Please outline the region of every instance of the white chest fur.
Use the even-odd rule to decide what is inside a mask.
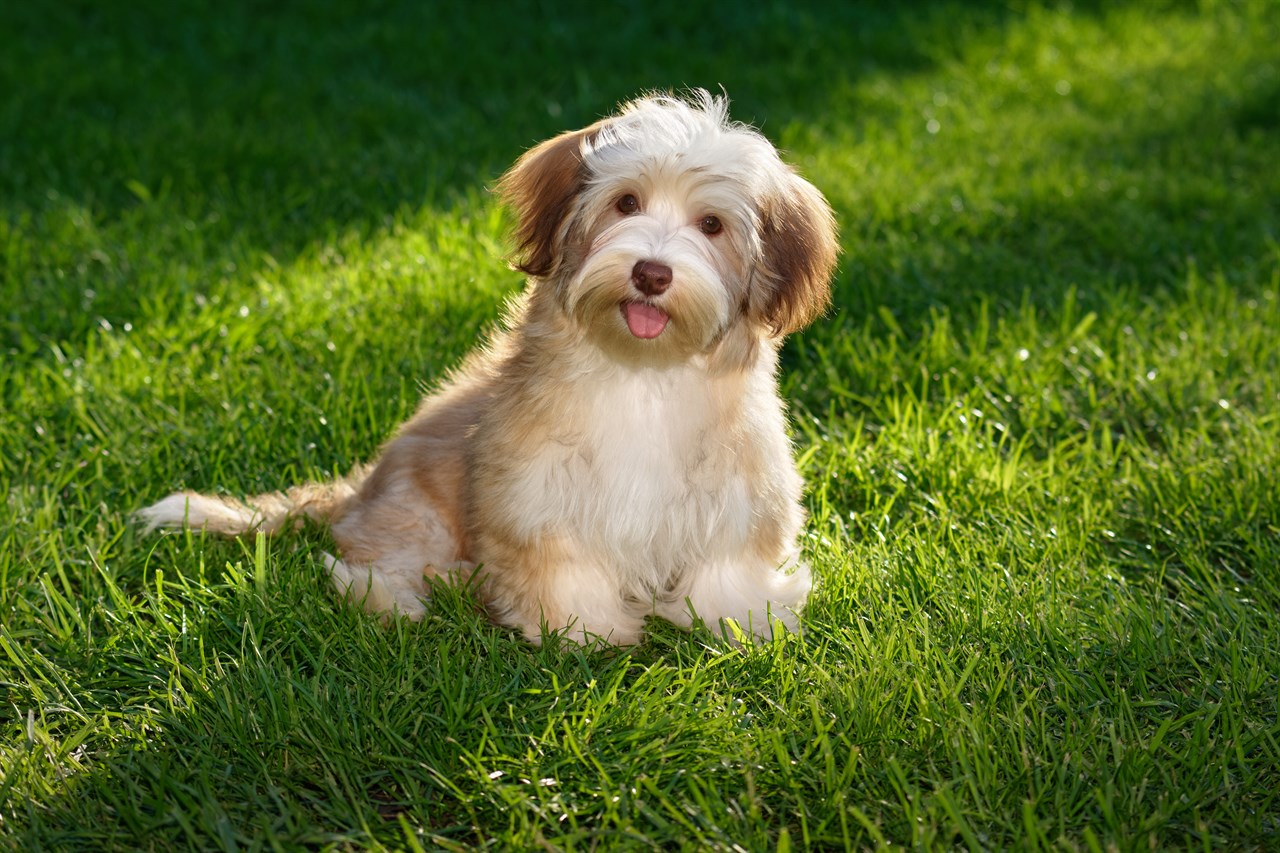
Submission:
[[[732,553],[745,547],[753,510],[739,464],[748,432],[735,427],[740,401],[716,383],[741,380],[714,380],[697,365],[663,370],[610,370],[574,383],[566,392],[563,416],[511,486],[530,534],[565,534],[588,560],[598,561],[643,589],[660,589],[673,577],[715,555]]]

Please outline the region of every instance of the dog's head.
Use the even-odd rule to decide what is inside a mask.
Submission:
[[[630,102],[615,116],[544,142],[527,152],[501,180],[499,190],[518,217],[516,267],[537,280],[536,290],[551,289],[561,311],[608,351],[643,360],[682,358],[729,347],[744,358],[758,340],[779,338],[808,324],[826,307],[837,250],[834,219],[823,196],[782,161],[771,144],[753,128],[729,121],[727,99],[699,90],[682,99],[657,94]]]

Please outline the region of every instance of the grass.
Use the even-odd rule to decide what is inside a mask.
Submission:
[[[0,487],[0,846],[17,849],[560,848],[1270,848],[1280,841],[1280,16],[1272,2],[1193,4],[957,4],[723,7],[710,19],[691,4],[515,8],[502,14],[393,4],[9,3],[0,17]],[[423,623],[382,626],[334,602],[316,557],[327,540],[319,529],[264,542],[139,536],[127,514],[177,486],[242,494],[343,471],[371,454],[427,387],[460,359],[520,281],[502,263],[508,221],[484,189],[530,143],[591,120],[641,89],[687,85],[723,87],[834,203],[845,249],[832,314],[786,346],[783,381],[809,495],[808,553],[819,579],[803,632],[741,650],[661,624],[634,650],[535,649],[482,621],[465,590],[442,593]]]

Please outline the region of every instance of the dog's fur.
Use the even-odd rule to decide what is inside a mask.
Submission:
[[[629,103],[616,115],[540,144],[522,156],[497,187],[518,218],[516,267],[529,276],[527,291],[487,347],[475,353],[386,446],[375,466],[336,483],[304,486],[239,502],[189,493],[174,494],[139,513],[152,528],[191,525],[230,535],[277,530],[306,516],[329,520],[342,559],[327,559],[335,586],[374,611],[422,616],[428,578],[479,573],[477,587],[493,619],[539,641],[543,626],[622,645],[638,641],[646,616],[655,614],[682,625],[731,619],[750,632],[768,634],[773,617],[792,627],[811,586],[809,571],[798,559],[801,482],[792,459],[775,378],[779,342],[823,311],[837,251],[834,220],[822,195],[786,165],[762,134],[728,119],[726,99],[697,90],[685,98],[653,95]]]

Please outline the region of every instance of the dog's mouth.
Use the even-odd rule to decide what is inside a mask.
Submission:
[[[657,337],[663,332],[671,318],[665,311],[651,304],[640,302],[624,302],[621,306],[621,312],[629,331],[634,337],[642,339],[652,339]]]

